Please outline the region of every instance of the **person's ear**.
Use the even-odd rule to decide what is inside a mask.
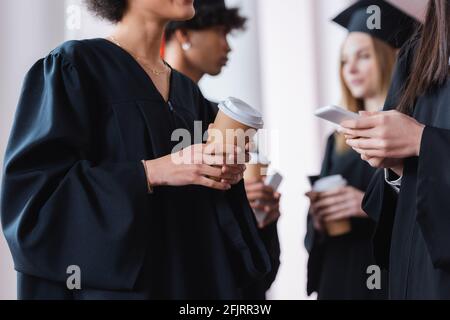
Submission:
[[[175,36],[176,38],[181,47],[184,51],[188,51],[192,46],[190,39],[189,34],[187,30],[178,29],[177,31],[176,29]]]

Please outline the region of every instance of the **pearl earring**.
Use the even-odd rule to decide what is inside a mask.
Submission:
[[[187,42],[182,44],[182,48],[184,51],[188,51],[192,46],[191,43]]]

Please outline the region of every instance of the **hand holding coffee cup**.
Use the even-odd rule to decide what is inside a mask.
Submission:
[[[249,179],[245,179],[245,188],[250,205],[254,212],[259,228],[262,229],[276,221],[277,221],[280,216],[280,204],[281,194],[276,191],[272,186],[266,184],[266,178],[253,178]]]
[[[278,173],[268,176],[268,170],[270,163],[268,160],[261,156],[253,153],[251,156],[251,162],[247,164],[247,170],[245,171],[244,178],[247,197],[253,210],[260,229],[262,229],[276,221],[277,221],[280,216],[280,202],[281,194],[277,192],[277,190],[282,180],[282,176]]]
[[[315,182],[311,192],[306,194],[311,199],[311,209],[314,219],[315,227],[320,230],[323,226],[329,236],[334,237],[344,235],[351,232],[351,223],[347,216],[337,219],[330,220],[326,216],[331,213],[330,210],[335,211],[337,201],[342,201],[336,197],[340,197],[340,192],[347,186],[347,182],[341,175],[336,175],[323,178]],[[344,206],[348,205],[340,202],[339,205]]]
[[[226,165],[223,169],[224,173],[236,169],[236,166],[242,166],[249,161],[249,157],[248,153],[251,139],[256,135],[258,129],[263,128],[263,121],[261,113],[239,99],[230,97],[219,104],[219,111],[213,124],[209,126],[208,133],[208,145],[234,145],[241,151],[235,159],[228,158]]]
[[[221,152],[216,152],[214,145],[209,145],[200,144],[193,145],[172,154],[153,160],[144,161],[144,167],[149,189],[149,191],[155,187],[164,186],[175,186],[198,185],[218,190],[225,191],[230,189],[232,185],[236,184],[242,180],[244,170],[246,166],[240,165],[225,172],[222,166],[216,167],[213,165],[225,162],[225,155]],[[228,146],[231,148],[227,156],[236,154],[237,150],[237,146]]]
[[[248,145],[259,129],[263,128],[264,124],[261,113],[239,99],[230,97],[219,104],[219,111],[213,125],[208,131],[208,144],[236,145],[240,150],[246,150]],[[243,156],[237,160],[237,164],[245,164],[248,160]]]
[[[352,218],[368,218],[367,214],[363,211],[361,206],[364,196],[363,192],[351,186],[346,186],[327,192],[321,193],[319,200],[313,205],[315,206],[314,210],[321,220],[326,224],[341,221],[348,220]]]
[[[221,170],[221,178],[211,177],[211,179],[225,183],[229,184],[234,185],[240,182],[243,178],[246,167],[244,164],[238,164],[237,159],[243,158],[245,159],[249,159],[249,153],[245,151],[234,145],[210,144],[205,144],[205,153],[211,155],[213,159],[218,161],[207,163],[210,165]]]
[[[223,161],[210,164],[215,167],[221,169],[223,176],[219,179],[220,178],[211,177],[212,179],[226,183],[235,184],[243,179],[243,175],[246,169],[246,165],[240,164],[239,159],[244,159],[246,162],[250,160],[250,153],[249,155],[250,145],[248,144],[246,145],[245,150],[241,150],[241,148],[234,145],[227,145],[212,143],[205,144],[207,152],[214,154],[223,156]],[[208,130],[214,129],[214,124],[210,124]],[[239,179],[236,183],[235,179],[237,173],[239,173]]]

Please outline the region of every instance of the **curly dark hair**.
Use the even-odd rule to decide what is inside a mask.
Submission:
[[[191,20],[185,21],[173,21],[168,24],[165,30],[165,35],[166,41],[170,41],[176,30],[182,29],[187,30],[202,30],[217,26],[226,26],[227,31],[238,30],[244,30],[247,20],[248,19],[240,15],[238,8],[223,8],[205,7],[197,10],[196,15]]]
[[[97,16],[104,19],[108,20],[111,22],[116,23],[122,20],[123,17],[127,8],[128,3],[127,0],[84,0],[87,6],[87,8]]]

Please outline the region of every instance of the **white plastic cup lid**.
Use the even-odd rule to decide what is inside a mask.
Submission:
[[[319,180],[314,184],[313,191],[316,192],[325,192],[334,190],[338,188],[347,186],[347,181],[340,175],[333,175],[335,176],[331,176],[323,178]]]
[[[259,111],[253,108],[243,101],[236,98],[231,97],[218,104],[219,109],[226,115],[234,120],[247,126],[256,129],[261,129],[264,127],[264,123],[262,115]]]

